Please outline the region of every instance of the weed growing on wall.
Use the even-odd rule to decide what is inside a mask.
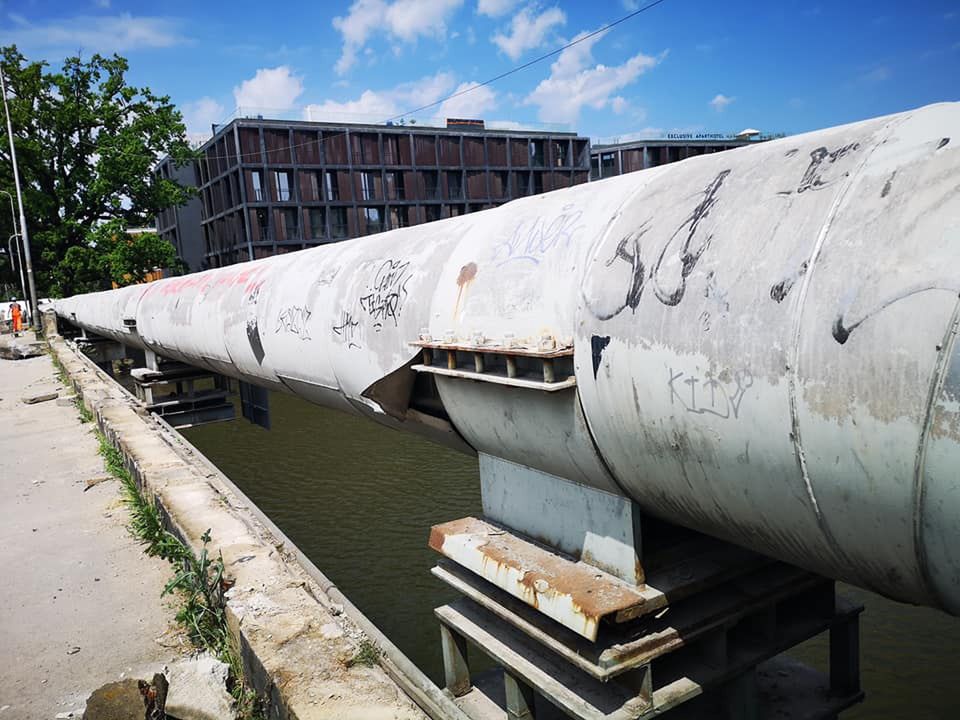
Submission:
[[[79,396],[74,397],[74,403],[81,421],[81,423],[88,423],[93,421],[94,417],[90,410],[88,410]]]
[[[211,540],[209,530],[202,535],[203,547],[198,556],[183,542],[165,528],[159,509],[155,502],[146,498],[125,466],[122,455],[100,431],[95,431],[107,471],[120,481],[123,500],[130,513],[129,531],[144,544],[146,554],[169,560],[177,570],[175,576],[167,583],[161,595],[176,594],[181,601],[176,618],[196,646],[207,650],[230,667],[230,690],[237,702],[238,718],[253,720],[261,717],[257,695],[245,685],[239,655],[233,647],[227,626],[223,593],[226,587],[222,556],[213,557],[207,548]]]
[[[344,663],[347,668],[357,665],[372,667],[378,663],[381,651],[377,645],[365,637],[361,642],[355,655]]]
[[[162,596],[179,590],[184,603],[177,614],[177,619],[185,628],[194,644],[210,649],[223,661],[229,660],[230,650],[224,609],[223,588],[223,557],[211,558],[207,548],[210,538],[209,530],[202,535],[203,547],[198,558],[191,552],[186,552],[181,559],[181,568],[174,578],[164,588]]]
[[[62,363],[56,353],[47,345],[47,351],[56,370],[58,378],[63,385],[68,386],[70,385],[68,375]]]

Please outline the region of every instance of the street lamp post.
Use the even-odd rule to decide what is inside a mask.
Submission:
[[[13,262],[12,247],[12,239],[21,237],[17,224],[16,211],[15,212],[13,197],[9,191],[0,189],[0,194],[6,195],[9,199],[11,210],[11,219],[13,232],[8,240],[8,252],[10,253],[11,263]],[[17,245],[17,260],[21,282],[23,302],[28,305],[28,316],[29,314],[29,303],[24,278],[23,255],[19,245]]]
[[[28,231],[25,216],[11,120],[7,100],[5,81],[3,71],[0,67],[0,94],[2,94],[9,140],[13,173],[19,211],[21,237],[30,295],[31,322],[35,331],[39,331],[38,307],[36,290],[31,257]]]
[[[17,245],[17,263],[19,268],[19,272],[24,301],[26,303],[26,286],[24,278],[24,273],[22,257],[20,252],[19,245]],[[13,262],[13,255],[14,239],[20,236],[18,233],[13,233],[8,239],[8,253],[11,259],[11,266]]]

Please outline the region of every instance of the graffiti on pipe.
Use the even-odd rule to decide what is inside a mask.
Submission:
[[[557,248],[568,248],[579,231],[584,228],[580,222],[584,212],[569,205],[564,207],[559,215],[549,221],[541,217],[519,223],[510,237],[502,241],[494,247],[492,261],[498,267],[518,261],[527,262],[537,265],[552,251]]]
[[[700,201],[673,232],[667,240],[649,271],[643,259],[641,241],[652,229],[652,220],[648,220],[620,240],[612,256],[604,262],[606,267],[614,267],[625,263],[629,268],[627,273],[629,280],[623,292],[622,300],[606,311],[597,309],[588,298],[591,311],[598,320],[609,320],[629,307],[635,314],[647,284],[652,284],[652,291],[659,302],[668,307],[677,306],[682,300],[687,290],[687,280],[694,270],[713,239],[714,235],[701,230],[701,223],[707,218],[718,202],[718,193],[731,171],[727,169],[719,172],[701,193]],[[675,267],[680,273],[672,278],[668,276]],[[682,238],[682,244],[672,253],[675,244]],[[666,263],[668,259],[678,262]]]
[[[331,329],[334,335],[347,345],[348,349],[354,348],[359,350],[361,346],[355,342],[358,334],[359,322],[355,320],[350,312],[344,311],[340,314],[339,325],[335,325]]]
[[[260,292],[261,284],[257,284],[252,290],[247,297],[246,324],[245,329],[249,345],[257,361],[258,365],[262,365],[265,354],[260,336],[257,315],[257,304]]]
[[[701,201],[674,232],[663,248],[651,273],[656,297],[665,305],[672,306],[678,305],[685,295],[687,278],[692,272],[713,239],[713,234],[697,233],[701,222],[706,218],[717,203],[717,194],[731,171],[727,169],[720,172],[708,185],[702,193],[703,197]],[[665,259],[670,248],[678,237],[685,237],[678,254],[680,265],[680,276],[676,281],[674,287],[668,291],[663,288],[659,281]]]
[[[291,306],[279,312],[275,334],[282,332],[298,336],[302,340],[311,340],[307,324],[312,313],[309,309],[304,306]]]
[[[408,295],[406,286],[412,275],[409,261],[388,259],[381,264],[374,274],[365,294],[359,298],[360,307],[375,321],[373,327],[379,333],[384,323],[392,322],[395,328]]]
[[[837,343],[842,345],[846,343],[852,332],[862,325],[862,324],[896,303],[921,293],[932,291],[941,291],[956,295],[960,290],[960,283],[944,278],[930,283],[923,283],[903,289],[878,303],[855,319],[848,317],[849,308],[840,311],[832,324],[831,333]]]
[[[824,180],[823,176],[828,168],[826,166],[834,163],[838,160],[860,148],[860,142],[854,142],[831,151],[824,146],[818,147],[810,153],[810,162],[797,189],[798,194],[810,190],[820,190],[830,185],[834,180]]]
[[[749,370],[735,371],[732,375],[727,371],[716,374],[710,371],[705,372],[702,377],[690,373],[676,372],[670,366],[667,384],[670,395],[671,405],[679,405],[688,413],[712,415],[722,419],[739,419],[742,402],[748,389],[753,385],[754,379]]]

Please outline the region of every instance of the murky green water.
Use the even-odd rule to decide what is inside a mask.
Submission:
[[[231,478],[412,660],[438,681],[441,675],[438,628],[431,609],[455,597],[428,573],[437,557],[426,547],[430,525],[480,512],[479,477],[475,460],[407,434],[390,431],[369,422],[320,408],[283,394],[271,396],[273,430],[267,432],[242,420],[186,430],[183,434]],[[853,588],[846,592],[867,606],[862,621],[862,673],[868,701],[843,717],[849,720],[952,720],[960,717],[960,655],[960,621],[935,611],[904,606]],[[825,657],[825,643],[813,643],[803,648],[804,660]]]

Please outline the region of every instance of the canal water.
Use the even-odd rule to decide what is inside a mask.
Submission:
[[[456,597],[428,572],[438,557],[426,547],[430,526],[480,512],[479,477],[476,460],[407,434],[391,431],[367,421],[314,406],[291,396],[272,394],[270,399],[273,430],[265,431],[242,420],[183,430],[184,435],[228,476],[289,536],[310,559],[421,668],[439,682],[442,676],[438,627],[431,609]],[[844,592],[867,606],[862,619],[862,675],[868,701],[842,716],[847,720],[953,720],[960,717],[960,620],[932,610],[901,605],[854,588],[844,588]],[[813,641],[800,648],[802,659],[825,667],[826,642]]]

